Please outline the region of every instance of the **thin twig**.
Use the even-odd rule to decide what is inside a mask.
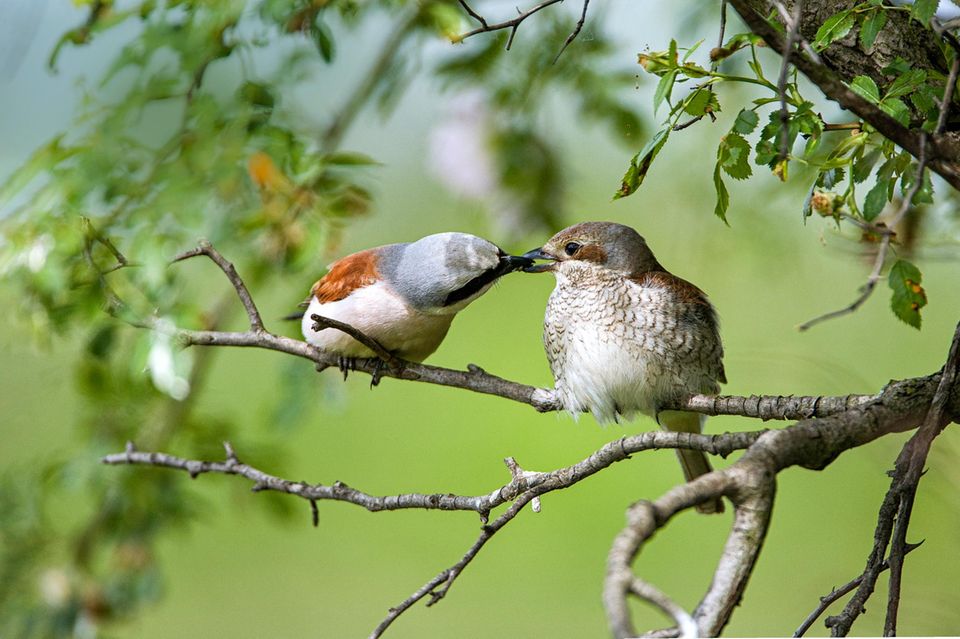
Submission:
[[[566,38],[560,50],[554,58],[553,63],[555,65],[559,58],[570,44],[574,41],[581,31],[584,25],[588,8],[589,0],[583,0],[582,11],[573,31]]]
[[[799,25],[801,16],[802,0],[794,0],[792,15],[786,15],[785,10],[779,2],[774,3],[784,12],[783,18],[787,20],[787,35],[784,54],[783,52],[781,66],[777,87],[780,103],[780,144],[778,158],[778,162],[785,162],[789,154],[789,122],[790,118],[786,90],[791,58],[794,54],[799,36]]]
[[[331,318],[324,317],[317,314],[311,314],[309,318],[313,321],[312,330],[316,332],[330,328],[343,332],[350,336],[371,350],[382,360],[395,369],[400,369],[405,365],[404,361],[398,358],[384,347],[376,340],[350,325]]]
[[[198,247],[175,256],[172,261],[174,263],[202,255],[212,260],[223,272],[234,288],[247,314],[252,334],[258,334],[265,331],[261,316],[244,282],[237,272],[233,264],[227,260],[207,241],[201,241]]]
[[[465,7],[469,15],[479,22],[480,26],[456,37],[456,41],[462,41],[477,34],[496,31],[500,30],[509,29],[510,33],[506,47],[508,51],[511,47],[517,30],[524,20],[538,12],[550,6],[563,1],[564,0],[546,0],[525,11],[518,10],[518,15],[513,19],[491,24],[474,11],[462,0],[460,0],[460,4]],[[586,9],[586,2],[584,8],[584,13]]]
[[[484,17],[473,10],[468,3],[464,0],[459,0],[460,5],[464,8],[468,15],[480,23],[481,27],[486,28],[488,25]]]
[[[819,604],[815,610],[810,613],[793,634],[793,637],[802,637],[822,614],[836,601],[852,591],[862,582],[863,576],[862,574],[838,588],[832,589],[830,593],[820,598]],[[906,554],[921,546],[923,542],[915,544],[909,544],[905,551]],[[889,561],[885,559],[881,566],[881,571],[889,570]]]

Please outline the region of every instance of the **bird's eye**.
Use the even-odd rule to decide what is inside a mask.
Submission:
[[[580,244],[576,242],[571,242],[565,245],[564,249],[567,255],[572,256],[581,248]]]

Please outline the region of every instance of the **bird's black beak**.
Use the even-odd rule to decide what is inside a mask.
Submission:
[[[522,258],[530,261],[529,265],[521,268],[524,272],[533,273],[543,272],[553,270],[557,258],[549,253],[543,251],[541,246],[524,254]],[[550,260],[545,264],[534,264],[532,260]]]
[[[519,270],[526,270],[534,265],[534,260],[526,256],[517,256],[504,254],[500,257],[498,269],[500,274],[504,274]]]

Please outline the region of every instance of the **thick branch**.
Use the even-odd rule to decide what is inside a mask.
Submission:
[[[614,636],[632,636],[636,634],[626,605],[627,585],[633,575],[631,565],[647,541],[675,515],[700,503],[722,496],[730,498],[735,507],[734,525],[710,587],[694,614],[701,636],[717,636],[726,625],[745,588],[761,549],[772,508],[776,474],[786,468],[797,465],[812,469],[823,469],[844,451],[863,445],[885,434],[915,427],[936,397],[944,409],[937,412],[939,427],[960,415],[960,393],[954,380],[941,381],[945,375],[934,375],[889,384],[875,402],[829,417],[803,420],[789,427],[765,432],[751,445],[740,459],[730,467],[704,475],[691,482],[674,488],[655,502],[631,507],[627,525],[614,542],[609,558],[603,599]]]

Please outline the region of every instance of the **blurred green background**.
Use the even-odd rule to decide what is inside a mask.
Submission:
[[[611,219],[637,227],[666,267],[707,291],[721,315],[729,394],[836,394],[876,392],[887,380],[928,374],[940,367],[960,312],[960,270],[948,235],[927,238],[941,244],[916,255],[930,300],[919,332],[899,322],[889,311],[885,285],[857,314],[799,333],[797,323],[850,302],[869,269],[869,257],[828,219],[801,220],[800,206],[809,185],[800,177],[783,184],[765,172],[731,186],[730,228],[713,216],[712,168],[716,142],[736,111],[673,136],[635,196],[611,202],[626,164],[654,128],[649,106],[654,82],[639,76],[623,95],[647,125],[620,140],[576,113],[563,90],[530,107],[564,164],[563,206],[547,224],[517,225],[493,205],[451,193],[430,165],[431,135],[463,105],[463,90],[416,74],[388,117],[364,107],[342,143],[381,162],[363,177],[372,193],[371,212],[343,225],[342,239],[309,256],[303,273],[265,279],[251,288],[270,329],[295,336],[295,327],[280,322],[334,258],[362,248],[448,230],[476,232],[515,252],[533,248],[566,223]],[[49,324],[38,341],[36,325],[20,313],[22,291],[6,276],[0,284],[0,299],[9,319],[0,329],[0,462],[11,493],[46,484],[41,556],[31,558],[16,596],[39,601],[39,615],[57,616],[64,601],[89,595],[90,578],[72,567],[70,538],[98,513],[97,491],[125,490],[123,481],[170,482],[184,513],[128,562],[159,566],[159,572],[136,586],[148,603],[101,627],[89,619],[69,626],[76,636],[156,637],[176,636],[366,636],[388,610],[462,555],[479,531],[473,514],[411,511],[373,514],[345,504],[320,503],[320,527],[311,528],[307,504],[280,495],[251,494],[238,479],[211,475],[194,480],[159,469],[99,466],[97,454],[122,450],[122,440],[96,439],[78,423],[98,421],[103,406],[88,399],[82,330]],[[227,432],[242,460],[282,477],[327,483],[339,480],[375,495],[414,492],[486,493],[510,479],[501,459],[513,455],[525,469],[545,471],[576,462],[610,440],[654,426],[648,419],[606,427],[467,392],[387,379],[372,391],[361,374],[343,384],[335,371],[321,373],[277,353],[224,349],[214,353],[206,384],[191,398],[192,426],[213,443]],[[416,606],[396,621],[387,636],[607,636],[600,595],[607,551],[632,500],[657,497],[681,480],[672,451],[637,455],[566,491],[547,495],[541,513],[524,512],[488,545],[438,606]],[[876,513],[904,434],[847,453],[821,473],[792,468],[781,475],[773,523],[754,575],[727,635],[789,635],[824,594],[860,573],[871,545]],[[126,25],[81,48],[65,49],[53,74],[44,65],[59,36],[86,19],[85,9],[49,1],[9,5],[3,64],[2,86],[6,110],[0,121],[0,177],[9,176],[56,133],[77,127],[81,100],[137,29]],[[936,442],[917,500],[908,540],[926,542],[906,562],[899,631],[905,635],[960,635],[954,583],[960,575],[960,478],[957,429],[947,429]],[[540,341],[543,306],[554,282],[549,276],[511,275],[461,315],[430,364],[460,368],[472,362],[509,379],[547,387],[551,381]],[[645,549],[636,566],[640,575],[691,608],[706,588],[732,518],[681,515]],[[616,66],[630,70],[640,49],[664,49],[670,36],[712,39],[714,14],[697,16],[701,3],[619,3],[592,14],[581,40],[606,24]],[[304,130],[319,130],[371,61],[390,24],[376,15],[339,43],[335,63],[300,78],[284,106]],[[211,264],[197,260],[174,267],[187,278],[179,293],[198,305],[229,290]],[[884,578],[855,634],[882,633]],[[757,429],[761,424],[738,418],[711,418],[707,432]],[[450,44],[437,37],[423,40],[424,60],[445,56]],[[637,627],[658,627],[666,622],[656,612],[637,606]],[[219,246],[244,274],[244,248]],[[16,517],[36,516],[39,502],[27,499]],[[173,440],[166,452],[189,456],[194,450]],[[227,325],[243,328],[239,304]],[[36,471],[55,461],[57,472],[38,477]],[[142,121],[145,136],[164,119]],[[12,536],[0,537],[9,563]],[[511,70],[508,53],[496,64]],[[576,59],[577,42],[563,55]]]

